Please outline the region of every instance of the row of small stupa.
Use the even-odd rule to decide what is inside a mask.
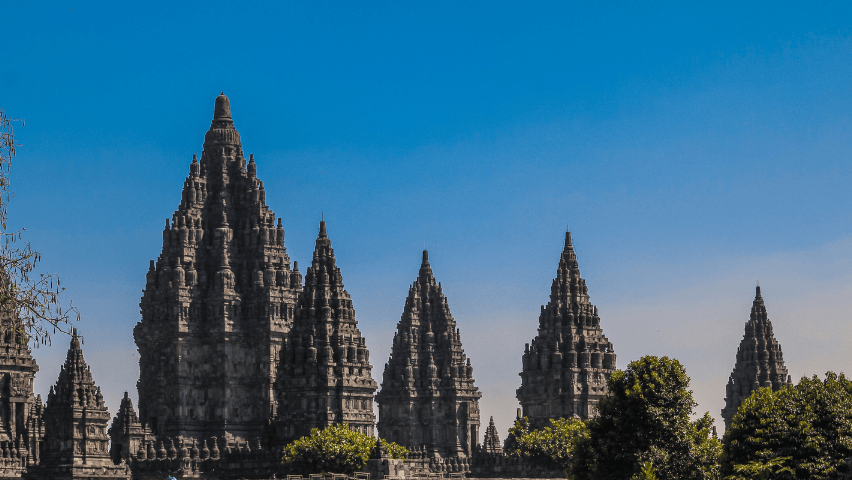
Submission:
[[[163,252],[150,265],[140,306],[142,318],[133,331],[140,356],[138,416],[126,394],[109,431],[110,452],[106,452],[108,414],[74,335],[66,363],[45,407],[32,394],[32,378],[38,368],[25,347],[8,356],[15,339],[4,338],[7,351],[3,381],[10,386],[0,388],[0,450],[8,462],[0,459],[0,479],[64,465],[102,469],[105,476],[125,477],[130,470],[109,467],[109,463],[139,466],[182,459],[188,470],[221,458],[247,458],[248,452],[269,452],[315,429],[346,421],[354,429],[393,441],[411,448],[414,458],[465,458],[502,451],[492,420],[480,445],[479,391],[474,383],[472,366],[462,347],[461,335],[440,284],[435,279],[425,249],[416,281],[411,285],[382,376],[381,390],[372,376],[369,351],[356,323],[353,303],[344,286],[324,220],[320,224],[314,255],[303,276],[286,253],[282,222],[268,207],[253,155],[246,161],[225,94],[216,98],[213,122],[205,137],[202,158],[193,157],[178,208],[163,230]],[[603,334],[597,308],[591,304],[585,280],[581,277],[571,235],[567,232],[548,304],[541,309],[537,336],[525,347],[518,398],[524,414],[536,427],[558,417],[591,418],[617,364],[613,346]],[[767,386],[777,389],[790,382],[759,289],[727,390],[725,418],[727,424],[741,402],[755,388]],[[3,465],[18,465],[4,474]],[[378,424],[372,406],[378,402]],[[50,474],[60,479],[60,469]]]

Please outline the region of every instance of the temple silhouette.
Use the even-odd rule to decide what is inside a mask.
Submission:
[[[65,362],[45,404],[32,391],[38,367],[15,318],[0,316],[0,479],[161,479],[167,477],[212,479],[273,478],[280,474],[283,445],[316,429],[345,422],[351,429],[401,444],[411,450],[407,461],[389,459],[379,441],[367,466],[374,475],[441,473],[489,477],[551,477],[558,473],[505,456],[492,417],[481,438],[480,390],[475,386],[473,361],[464,353],[461,328],[423,250],[421,266],[405,300],[379,388],[349,293],[345,289],[325,221],[320,221],[313,256],[304,276],[286,252],[282,220],[269,209],[253,155],[246,160],[225,94],[216,97],[212,124],[205,136],[201,158],[193,154],[177,211],[164,223],[162,252],[149,266],[140,305],[141,319],[132,331],[139,353],[138,414],[126,392],[112,421],[83,353],[77,330],[73,332]],[[581,275],[571,233],[567,231],[547,305],[541,307],[537,336],[525,348],[517,393],[522,413],[536,427],[553,418],[589,418],[595,416],[597,403],[606,393],[608,379],[617,366],[614,345],[604,336],[598,309],[590,302],[589,289]],[[727,427],[742,400],[759,387],[780,388],[790,382],[759,288],[728,385],[724,416]]]

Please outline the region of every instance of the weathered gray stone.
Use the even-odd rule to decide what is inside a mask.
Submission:
[[[200,162],[194,155],[177,210],[163,232],[163,250],[156,262],[152,260],[141,304],[142,319],[133,331],[140,355],[139,417],[156,435],[199,440],[212,436],[225,437],[232,444],[266,437],[269,417],[276,414],[277,404],[272,386],[276,377],[276,358],[292,320],[302,278],[295,267],[291,270],[280,217],[276,227],[274,214],[266,205],[263,183],[257,178],[253,155],[246,164],[238,134],[232,121],[229,100],[224,94],[216,99],[212,124],[206,135]]]
[[[76,329],[74,329],[67,356],[56,383],[49,393],[43,417],[45,426],[44,444],[39,464],[31,466],[25,475],[30,478],[45,479],[99,478],[108,479],[130,479],[130,470],[126,464],[115,465],[109,455],[107,429],[109,414],[99,387],[94,383],[90,369],[84,359]]]
[[[541,311],[537,336],[525,349],[523,360],[522,383],[516,394],[525,415],[534,427],[544,426],[548,419],[570,417],[585,419],[596,416],[596,404],[607,392],[607,380],[616,367],[616,358],[612,345],[603,334],[597,309],[589,300],[588,288],[580,273],[570,231],[566,233],[564,248],[560,258],[556,277],[552,283],[550,301]]]
[[[351,298],[344,288],[340,268],[336,266],[336,259],[327,234],[325,221],[321,221],[311,265],[306,271],[304,291],[300,294],[293,324],[281,353],[276,387],[280,406],[275,423],[279,441],[291,440],[309,434],[312,428],[323,428],[345,421],[353,429],[372,436],[374,429],[373,396],[378,385],[371,376],[372,366],[369,362],[369,352],[358,328]]]
[[[436,282],[428,258],[428,252],[424,250],[419,275],[411,286],[393,343],[391,355],[384,371],[381,391],[377,395],[379,410],[378,430],[381,437],[410,448],[424,446],[428,455],[440,457],[470,457],[477,448],[480,422],[478,401],[481,394],[474,384],[471,364],[462,347],[460,333],[440,284]]]
[[[721,412],[727,430],[742,401],[760,387],[770,387],[774,392],[792,383],[784,362],[780,344],[774,337],[772,325],[769,319],[761,293],[760,286],[757,286],[749,321],[745,324],[745,333],[736,354],[736,362],[726,387],[726,405]]]

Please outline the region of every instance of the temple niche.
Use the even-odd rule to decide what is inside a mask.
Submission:
[[[164,227],[162,253],[151,263],[140,305],[142,318],[133,331],[140,357],[140,377],[137,384],[139,399],[139,421],[156,435],[199,440],[213,436],[227,438],[230,445],[267,437],[269,418],[277,414],[277,399],[273,392],[278,353],[292,322],[302,277],[286,253],[282,223],[266,205],[263,182],[259,180],[253,154],[246,160],[231,116],[230,101],[224,94],[216,98],[212,123],[206,135],[200,160],[193,156],[177,210]]]
[[[603,334],[597,309],[590,301],[585,280],[581,277],[570,231],[568,230],[558,266],[557,275],[552,284],[549,304],[542,307],[537,335],[531,344],[527,344],[522,358],[523,366],[521,387],[517,391],[517,397],[522,407],[523,415],[529,418],[534,427],[544,426],[549,419],[569,417],[587,419],[596,415],[596,404],[607,392],[607,380],[616,367],[616,357],[612,345]]]
[[[289,441],[309,434],[312,427],[321,429],[338,423],[348,423],[350,428],[369,435],[374,435],[375,416],[373,412],[373,398],[377,385],[372,376],[368,350],[357,324],[352,301],[344,286],[340,269],[337,265],[325,221],[321,221],[311,264],[306,271],[304,289],[299,298],[294,320],[280,355],[276,392],[279,396],[278,416],[274,420],[278,441]]]
[[[792,383],[784,362],[780,344],[775,338],[761,294],[760,286],[757,286],[750,317],[745,326],[745,333],[736,354],[736,362],[726,387],[725,407],[721,411],[727,431],[742,401],[758,388],[767,387],[776,392],[783,387]]]
[[[378,432],[381,437],[412,449],[419,447],[428,455],[436,457],[468,457],[474,453],[478,445],[480,420],[479,401],[481,394],[474,384],[471,364],[462,347],[460,332],[451,314],[440,284],[436,282],[428,258],[428,252],[424,250],[418,277],[411,286],[393,343],[391,354],[383,374],[382,387],[376,398],[379,408]]]

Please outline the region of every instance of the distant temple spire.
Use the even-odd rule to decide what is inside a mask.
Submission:
[[[424,454],[434,457],[469,457],[477,450],[480,421],[479,404],[480,392],[474,384],[473,368],[462,347],[461,336],[440,285],[435,279],[429,262],[428,251],[424,249],[418,276],[410,288],[392,345],[390,357],[384,368],[382,387],[376,398],[379,408],[378,432],[381,437],[412,449],[425,448]]]
[[[792,382],[785,365],[780,345],[774,336],[772,325],[768,318],[767,311],[761,293],[761,288],[758,284],[749,319],[745,326],[745,332],[736,355],[736,362],[726,387],[726,405],[722,412],[726,430],[730,427],[733,418],[743,400],[758,388],[767,387],[775,391]]]
[[[570,417],[586,419],[596,415],[596,403],[605,395],[607,380],[616,367],[616,357],[612,345],[603,334],[597,309],[589,300],[588,288],[581,275],[570,231],[566,231],[564,247],[559,260],[556,277],[552,282],[549,303],[540,310],[538,334],[531,343],[526,345],[523,360],[522,383],[517,392],[517,397],[522,407],[524,416],[528,417],[534,426],[544,426],[548,419]]]

